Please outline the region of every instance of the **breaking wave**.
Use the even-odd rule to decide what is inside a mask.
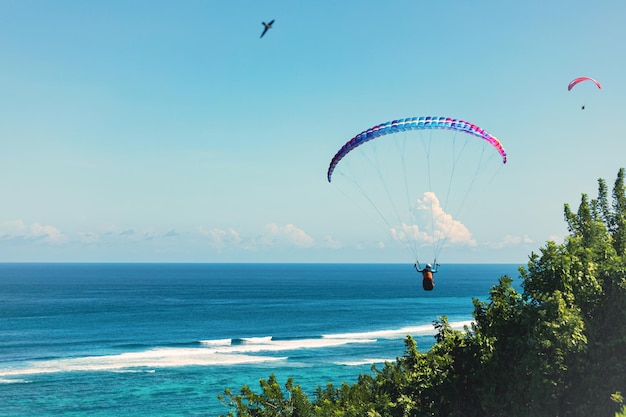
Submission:
[[[354,344],[374,343],[382,339],[402,339],[408,334],[416,336],[435,335],[435,329],[431,324],[395,329],[331,334],[306,338],[275,339],[271,336],[255,337],[246,337],[235,339],[209,339],[200,341],[193,347],[158,347],[109,355],[68,358],[58,358],[15,363],[11,366],[0,366],[0,383],[8,383],[29,382],[20,378],[29,375],[63,372],[88,371],[129,372],[140,372],[151,373],[160,368],[170,368],[192,366],[228,366],[244,364],[253,364],[283,362],[289,358],[289,352],[307,349],[312,350],[334,348]],[[383,363],[390,359],[366,359],[356,358],[352,361],[335,362],[339,365],[354,366],[366,364]],[[460,329],[472,323],[470,321],[450,323],[453,328]]]

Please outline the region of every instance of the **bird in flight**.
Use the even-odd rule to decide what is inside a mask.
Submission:
[[[262,22],[263,26],[264,24],[264,29],[260,37],[262,38],[269,29],[273,27],[272,26],[275,20],[273,19],[268,23]]]

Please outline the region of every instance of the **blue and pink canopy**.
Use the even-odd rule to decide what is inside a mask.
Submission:
[[[490,143],[499,153],[502,157],[503,163],[506,163],[507,157],[505,150],[499,140],[481,128],[471,123],[462,120],[445,117],[413,117],[411,118],[401,119],[388,122],[377,125],[360,133],[348,141],[336,154],[332,159],[327,174],[328,181],[331,182],[331,178],[334,170],[341,159],[358,146],[371,140],[385,135],[403,131],[433,129],[443,129],[460,131],[480,138]]]

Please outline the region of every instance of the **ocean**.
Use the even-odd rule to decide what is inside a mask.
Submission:
[[[421,276],[407,264],[124,264],[0,263],[0,415],[13,416],[217,416],[230,410],[216,398],[228,387],[236,393],[243,384],[259,392],[259,381],[274,373],[283,386],[289,376],[306,391],[313,394],[318,386],[356,382],[359,374],[371,373],[371,367],[404,355],[404,337],[409,333],[417,340],[419,350],[426,351],[435,343],[433,322],[444,315],[457,329],[472,322],[472,297],[487,301],[490,289],[502,275],[510,275],[519,286],[518,264],[444,264],[435,276],[435,290],[427,293],[421,289]]]

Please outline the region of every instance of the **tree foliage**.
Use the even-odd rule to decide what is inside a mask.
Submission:
[[[474,323],[463,331],[453,330],[444,316],[436,324],[436,345],[422,354],[410,334],[405,340],[406,350],[402,356],[378,369],[372,366],[372,375],[360,375],[355,384],[342,383],[338,388],[331,383],[318,388],[312,399],[290,378],[282,389],[274,376],[260,381],[261,393],[256,393],[245,385],[237,395],[227,389],[221,399],[233,409],[227,416],[317,416],[321,417],[438,416],[482,417],[511,416],[626,416],[622,393],[626,391],[626,198],[623,169],[619,169],[610,200],[605,180],[599,179],[598,198],[590,200],[584,193],[576,213],[566,204],[563,212],[569,233],[562,244],[549,241],[539,252],[530,254],[527,268],[520,267],[523,292],[515,291],[511,277],[503,276],[491,290],[489,300],[485,302],[474,300]]]

